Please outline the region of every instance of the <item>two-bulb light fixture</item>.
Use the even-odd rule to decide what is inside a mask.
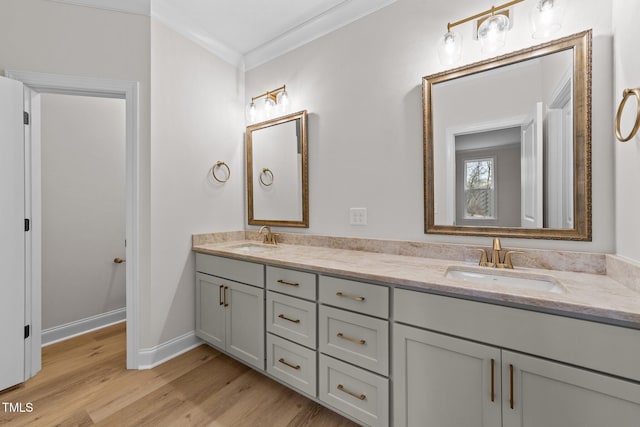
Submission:
[[[477,37],[481,44],[483,53],[491,53],[497,51],[505,45],[507,31],[511,26],[509,7],[524,1],[525,0],[514,0],[499,6],[493,6],[489,9],[464,19],[447,24],[447,32],[438,40],[438,54],[440,61],[443,65],[452,65],[460,60],[462,51],[462,37],[459,33],[452,31],[452,28],[470,21],[477,20]],[[536,4],[530,15],[533,38],[546,38],[560,29],[562,15],[561,0],[536,0]]]
[[[266,120],[270,118],[288,112],[290,101],[289,95],[286,89],[286,85],[282,85],[281,87],[274,89],[253,97],[247,108],[246,118],[251,123]],[[264,101],[260,99],[264,97]]]

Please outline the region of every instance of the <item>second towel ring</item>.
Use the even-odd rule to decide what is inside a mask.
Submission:
[[[263,168],[259,176],[259,179],[261,183],[265,186],[270,186],[273,184],[274,180],[274,176],[272,171],[268,168]],[[264,177],[266,177],[267,178],[267,182],[265,182]]]
[[[636,88],[634,89],[625,89],[623,92],[623,98],[620,104],[617,112],[616,119],[615,131],[617,139],[622,142],[626,142],[632,139],[637,133],[640,128],[640,88]],[[621,118],[624,107],[627,101],[632,95],[635,95],[637,102],[636,113],[636,117],[634,125],[631,131],[628,136],[624,137],[622,136],[620,126],[621,128]]]
[[[230,169],[228,165],[224,162],[223,161],[219,161],[211,168],[211,172],[213,177],[217,182],[224,183],[228,181],[230,177]],[[224,179],[220,179],[216,174],[216,169],[220,168],[223,167],[226,169],[226,178]]]

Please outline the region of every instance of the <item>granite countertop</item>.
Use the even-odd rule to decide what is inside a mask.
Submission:
[[[276,266],[307,270],[423,291],[436,293],[590,320],[640,329],[640,293],[625,286],[605,274],[598,274],[530,268],[520,268],[516,265],[514,270],[491,269],[478,267],[471,263],[421,257],[312,246],[281,244],[261,250],[261,244],[254,240],[237,240],[218,243],[199,243],[192,246],[193,251]],[[507,285],[483,284],[445,277],[448,269],[456,267],[463,270],[482,271],[498,274],[511,274],[525,277],[550,279],[562,289],[560,293],[511,287]],[[246,245],[254,246],[253,250],[247,250]]]

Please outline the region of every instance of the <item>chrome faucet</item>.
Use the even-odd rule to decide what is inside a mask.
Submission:
[[[482,252],[481,257],[479,262],[479,266],[485,267],[496,268],[500,268],[513,269],[512,256],[514,254],[521,254],[524,252],[518,251],[506,251],[503,259],[501,260],[500,252],[503,250],[501,244],[500,238],[494,238],[493,241],[491,253],[491,257],[489,258],[486,249],[478,249]]]
[[[263,233],[266,229],[266,233],[264,235],[263,239],[263,243],[268,244],[276,245],[277,243],[277,234],[272,233],[271,229],[269,226],[265,225],[266,226],[262,226],[259,230],[259,234],[263,234]]]

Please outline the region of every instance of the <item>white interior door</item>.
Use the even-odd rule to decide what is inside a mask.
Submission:
[[[542,102],[538,102],[535,106],[534,111],[530,119],[522,126],[521,169],[521,204],[522,226],[528,228],[543,228],[543,132],[544,106]]]
[[[0,272],[0,390],[10,387],[24,381],[24,371],[25,283],[25,231],[24,227],[25,191],[24,129],[23,114],[24,109],[23,92],[23,83],[0,76],[0,234],[0,257],[2,261]]]

